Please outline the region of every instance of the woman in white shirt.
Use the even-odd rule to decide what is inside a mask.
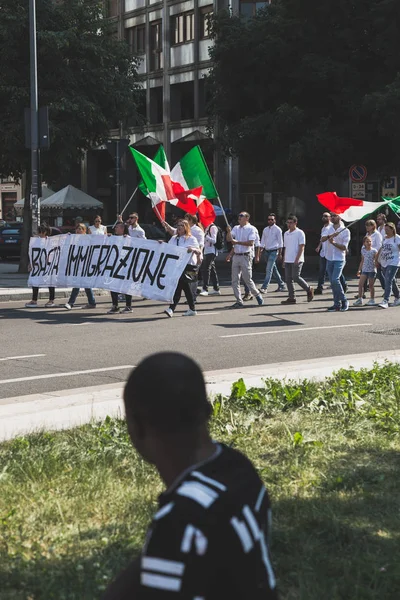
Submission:
[[[400,264],[400,236],[396,234],[396,228],[394,224],[390,222],[385,224],[385,233],[386,237],[382,240],[382,245],[377,255],[376,261],[380,263],[385,282],[384,300],[379,305],[380,307],[385,309],[389,307],[389,301],[392,290],[395,297],[393,305],[395,306],[400,305],[400,291],[396,282],[396,277]]]
[[[189,261],[178,282],[174,295],[172,304],[164,311],[169,317],[173,316],[176,307],[181,297],[182,290],[185,294],[189,309],[182,316],[194,316],[197,314],[195,307],[191,284],[197,277],[198,266],[201,261],[201,257],[202,253],[197,240],[191,233],[190,226],[187,220],[182,220],[177,223],[176,234],[169,240],[168,244],[176,245],[183,248],[187,248],[187,252],[192,254]]]
[[[88,233],[92,235],[107,235],[107,230],[106,226],[102,225],[101,222],[102,221],[100,215],[96,215],[94,221],[94,225],[90,227]]]

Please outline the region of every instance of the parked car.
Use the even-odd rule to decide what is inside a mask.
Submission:
[[[9,256],[19,256],[21,251],[22,241],[22,223],[7,223],[7,225],[0,228],[0,257],[5,258]]]

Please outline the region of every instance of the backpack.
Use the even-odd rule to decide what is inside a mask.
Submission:
[[[213,224],[216,228],[217,226],[217,231],[216,242],[214,245],[217,250],[219,250],[223,249],[224,246],[223,235],[222,229],[217,225],[215,223]],[[210,225],[208,229],[208,233],[210,231],[211,225]]]

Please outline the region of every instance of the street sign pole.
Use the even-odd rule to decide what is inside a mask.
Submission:
[[[31,154],[31,199],[32,221],[32,230],[33,234],[37,234],[39,223],[40,225],[39,187],[39,143],[38,120],[38,93],[37,70],[37,54],[36,31],[36,0],[29,0],[29,22],[30,44],[30,98],[31,102],[30,107],[30,132]]]

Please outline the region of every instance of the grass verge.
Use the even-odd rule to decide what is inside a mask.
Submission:
[[[268,488],[273,502],[274,523],[272,550],[282,600],[386,600],[400,598],[400,513],[399,509],[400,431],[400,366],[388,363],[369,370],[342,370],[323,382],[282,382],[268,378],[263,388],[247,389],[241,379],[233,385],[231,397],[215,397],[211,427],[213,436],[245,452],[255,464]],[[31,434],[0,445],[0,596],[2,600],[92,600],[100,597],[108,582],[138,552],[162,486],[154,469],[145,464],[131,447],[124,422],[107,418],[103,423],[89,425],[64,432]]]

